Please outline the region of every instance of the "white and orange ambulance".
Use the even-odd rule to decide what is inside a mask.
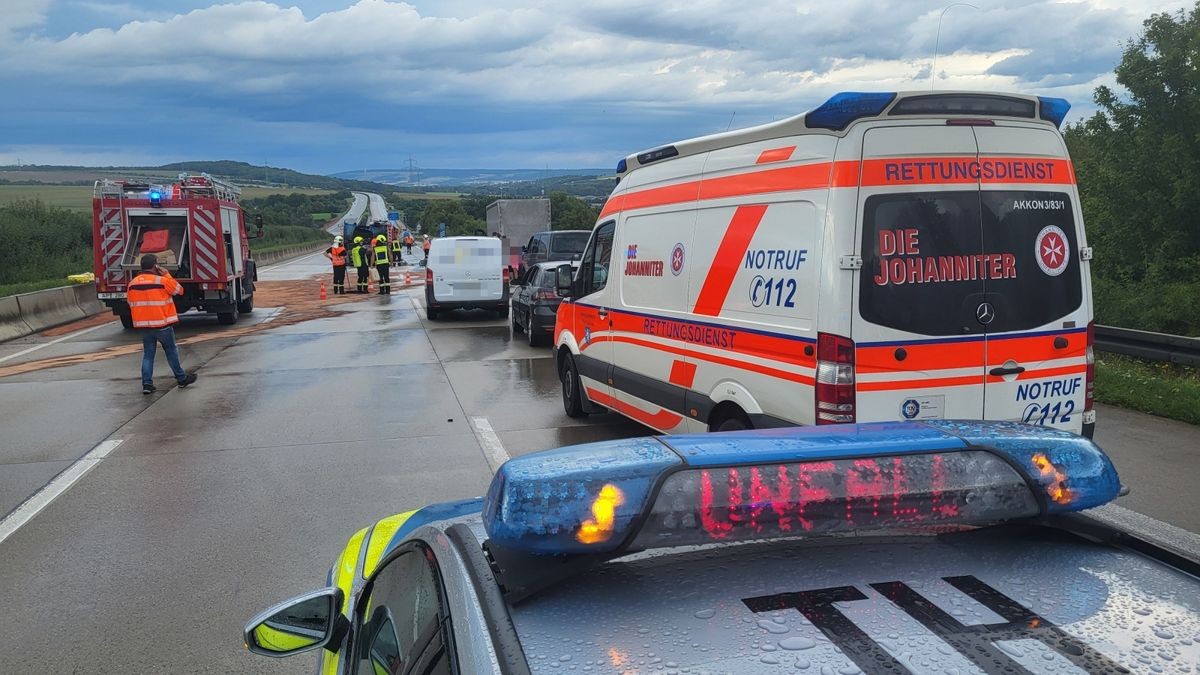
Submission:
[[[566,411],[573,417],[609,408],[664,433],[810,424],[944,418],[1012,420],[1090,434],[1094,427],[1091,288],[1087,246],[1072,166],[1059,127],[1070,105],[1061,99],[971,92],[840,93],[809,113],[766,125],[693,139],[627,157],[618,164],[619,185],[607,200],[575,275],[565,265],[559,275],[559,292],[570,299],[559,308],[554,343]]]

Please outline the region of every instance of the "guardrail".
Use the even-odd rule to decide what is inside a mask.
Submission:
[[[1173,335],[1109,326],[1099,326],[1095,327],[1095,349],[1100,351],[1130,356],[1148,360],[1166,362],[1183,365],[1200,366],[1200,338]]]

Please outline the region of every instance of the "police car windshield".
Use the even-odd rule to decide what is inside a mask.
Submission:
[[[861,317],[872,323],[923,335],[949,335],[1026,330],[1048,324],[1080,307],[1083,297],[1072,203],[1067,193],[1035,191],[950,191],[871,196],[865,205],[859,304]],[[976,308],[985,300],[995,307],[995,319],[986,327],[976,320]]]
[[[773,542],[632,555],[595,569],[510,608],[532,672],[562,672],[566,666],[598,672],[672,671],[750,673],[837,672],[928,672],[935,663],[944,672],[995,672],[1001,667],[1018,672],[1127,672],[1148,667],[1141,657],[1164,665],[1199,662],[1200,643],[1189,638],[1200,633],[1200,598],[1193,578],[1139,556],[1124,555],[1056,529],[1009,525],[932,536],[880,537],[849,536],[797,542]],[[1156,647],[1143,654],[1141,644]]]

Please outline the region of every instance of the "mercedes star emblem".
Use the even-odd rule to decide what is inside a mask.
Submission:
[[[976,317],[980,324],[987,325],[993,321],[995,317],[995,312],[991,303],[985,302],[977,306]]]

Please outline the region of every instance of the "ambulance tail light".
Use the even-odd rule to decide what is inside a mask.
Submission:
[[[432,286],[434,282],[433,273],[430,268],[426,268],[425,279],[425,286]]]
[[[1094,321],[1088,322],[1086,333],[1086,364],[1085,387],[1085,396],[1084,411],[1092,410],[1094,406],[1095,366],[1095,354],[1094,350],[1095,334],[1095,326]]]
[[[852,423],[856,421],[855,364],[855,345],[849,338],[827,333],[819,333],[817,341],[817,361],[815,391],[816,415],[816,424],[824,424]]]

